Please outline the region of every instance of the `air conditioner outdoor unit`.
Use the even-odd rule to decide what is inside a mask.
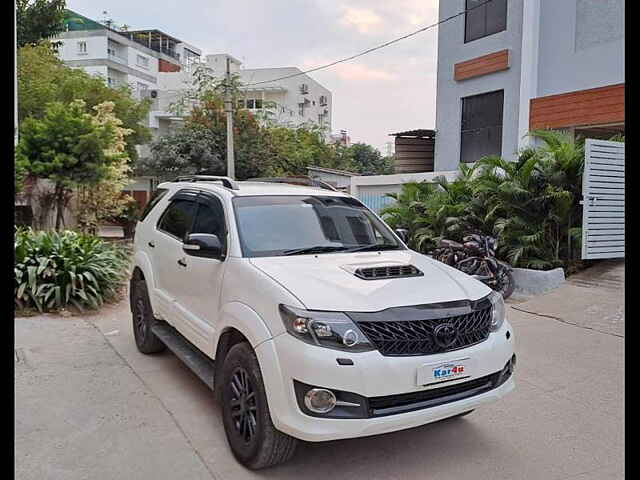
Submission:
[[[323,106],[327,105],[327,97],[325,96],[320,96],[319,101],[320,105]]]

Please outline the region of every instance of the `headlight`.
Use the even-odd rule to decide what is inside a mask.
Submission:
[[[492,305],[492,310],[491,331],[497,331],[502,325],[504,321],[505,317],[505,307],[503,298],[501,294],[494,291],[489,295],[489,299]]]
[[[341,312],[310,311],[287,306],[281,304],[279,308],[284,325],[288,333],[310,344],[344,351],[355,352],[370,351],[375,349],[354,322]]]

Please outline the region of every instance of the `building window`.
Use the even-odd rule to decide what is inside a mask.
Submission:
[[[79,41],[81,42],[77,42],[78,52],[78,54],[87,54],[87,43],[84,41]]]
[[[258,109],[262,109],[263,107],[263,103],[261,99],[256,99],[255,102],[255,108]]]
[[[485,0],[466,0],[465,31],[465,43],[497,33],[506,30],[507,12],[507,0],[492,0],[488,2]]]
[[[247,109],[251,109],[255,108],[254,105],[255,105],[255,101],[252,99],[247,99],[246,102],[246,107]]]
[[[141,98],[145,96],[148,89],[148,85],[138,82],[137,85],[138,92]]]
[[[148,69],[149,65],[149,60],[148,58],[141,55],[137,55],[137,65],[146,69]]]
[[[460,162],[465,163],[472,163],[485,156],[502,154],[502,134],[504,90],[462,98],[461,143],[461,149]]]
[[[237,101],[237,108],[240,109],[244,109],[245,107],[245,101],[242,99],[241,99]]]

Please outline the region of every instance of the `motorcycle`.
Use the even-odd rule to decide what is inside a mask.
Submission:
[[[464,236],[462,244],[451,240],[441,239],[438,248],[434,249],[432,253],[433,258],[449,265],[481,281],[496,291],[500,292],[505,299],[512,295],[515,286],[511,267],[495,258],[497,246],[497,241],[494,237],[475,234]]]

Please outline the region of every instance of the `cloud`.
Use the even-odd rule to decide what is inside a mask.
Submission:
[[[389,72],[384,70],[372,68],[360,63],[343,63],[345,64],[340,64],[335,67],[335,71],[338,76],[346,80],[357,81],[381,80],[385,81],[394,80],[397,78],[397,74]]]
[[[343,80],[350,81],[390,81],[398,79],[398,74],[383,68],[378,68],[361,63],[356,63],[352,61],[350,62],[338,64],[324,71],[324,75],[334,75]],[[332,59],[315,57],[306,59],[300,67],[303,71],[320,65],[328,64]]]
[[[382,25],[383,21],[379,15],[370,9],[346,7],[341,18],[340,23],[348,27],[354,27],[361,33],[368,33],[376,31]]]

